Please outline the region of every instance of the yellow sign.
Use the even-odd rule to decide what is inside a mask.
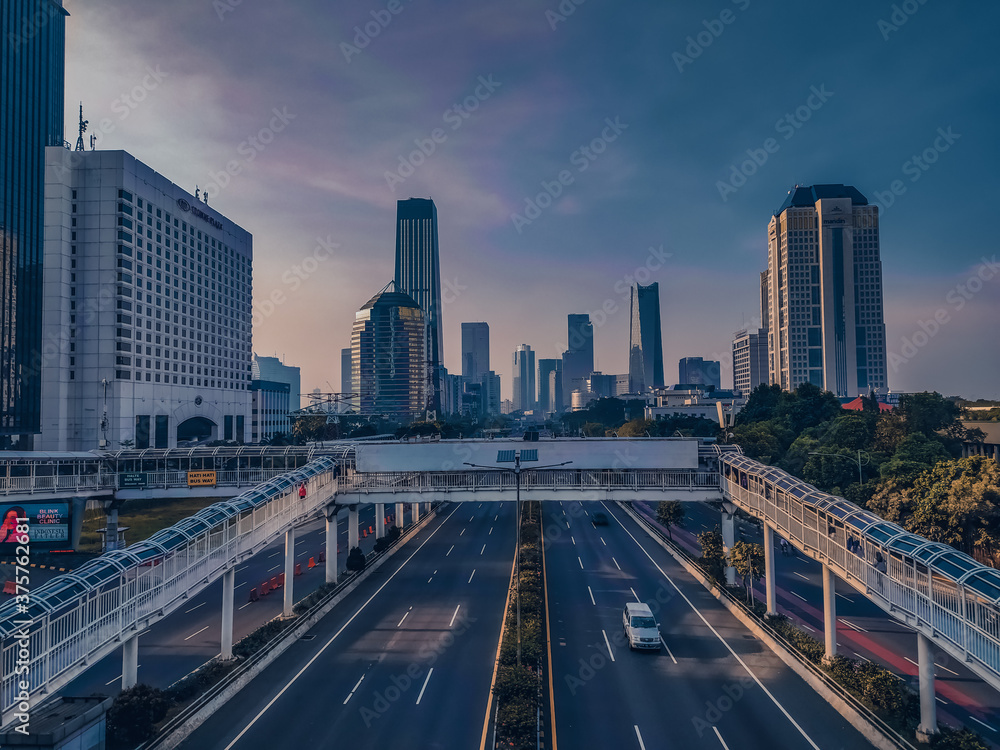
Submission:
[[[189,471],[187,474],[187,483],[189,487],[204,486],[216,486],[217,482],[217,473],[214,471]]]

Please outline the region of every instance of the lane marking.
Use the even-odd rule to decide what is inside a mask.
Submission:
[[[725,750],[729,750],[728,746],[722,737],[717,727],[713,726],[713,729],[722,746]]]
[[[595,601],[593,593],[590,586],[588,584],[588,591],[593,605],[596,606],[596,601]]]
[[[451,551],[453,551],[455,545],[452,545],[451,547],[446,554],[446,557],[450,555]]]
[[[635,597],[637,602],[641,602],[640,598],[638,596],[634,590],[635,589],[630,587],[630,590]]]
[[[852,604],[854,604],[854,600],[853,600],[848,597],[838,593],[835,595],[847,601]]]
[[[678,664],[678,662],[665,642],[661,634],[660,639],[661,643],[668,654],[672,660],[674,664]]]
[[[576,545],[575,539],[571,534],[571,540],[574,546]]]
[[[246,607],[253,602],[248,601],[247,603],[243,605],[238,608],[238,611],[241,610]]]
[[[346,705],[353,696],[363,680],[365,676],[364,673],[345,699],[342,705]]]
[[[868,632],[868,631],[853,623],[847,620],[842,618],[838,618],[839,622],[843,623],[854,630],[858,632]]]
[[[241,568],[236,568],[236,571],[234,572],[238,573],[241,572],[245,570],[250,566],[248,565],[245,566]]]
[[[475,516],[474,515],[470,517],[469,522],[472,522],[474,520]]]
[[[458,510],[456,505],[456,509],[446,516],[439,526],[435,528],[413,553],[401,564],[371,596],[324,645],[251,720],[227,746],[224,750],[231,750],[259,720],[288,690],[343,632],[396,576],[431,539],[444,524]]]
[[[207,601],[205,601],[185,611],[185,613],[190,613],[207,604]]]
[[[645,747],[642,736],[639,729],[638,725],[634,725],[634,730],[639,744],[640,750],[645,750]]]
[[[491,525],[490,532],[489,530],[488,535],[491,535],[493,530],[493,528]]]
[[[997,732],[997,730],[988,724],[980,720],[974,716],[970,715],[970,718],[988,729],[993,732]]]
[[[919,667],[919,663],[913,660],[908,657],[904,657],[905,660],[914,665]]]
[[[267,572],[272,572],[278,569],[283,566],[280,564],[277,565],[269,569]]]
[[[604,546],[607,546],[607,544],[603,538],[602,535],[600,538],[602,542],[603,545],[604,543]]]
[[[615,663],[615,658],[611,648],[610,643],[606,631],[602,629],[602,633],[608,650],[611,661]]]
[[[198,631],[184,638],[184,641],[187,641],[203,632],[209,628],[210,626],[207,625]]]
[[[802,573],[794,572],[793,570],[794,575],[796,575],[803,579],[803,580],[810,581],[810,580],[807,576],[800,574]]]
[[[412,609],[412,605],[398,622],[396,627],[399,628],[408,615]]]
[[[495,517],[494,521],[496,522],[499,518],[498,513]]]
[[[798,598],[803,601],[805,602],[809,601],[806,598],[793,591],[790,593]]]
[[[959,676],[958,673],[942,665],[938,664],[935,661],[935,666],[948,672],[956,676]]]
[[[485,550],[486,544],[484,544],[481,550],[480,555],[482,556]]]
[[[947,701],[937,696],[935,696],[936,700],[944,705],[947,705]]]
[[[613,556],[612,559],[614,563],[619,570],[622,570],[616,559]]]
[[[457,617],[461,604],[460,604],[458,605],[457,605],[454,613],[449,624],[449,628],[453,627],[455,620]]]
[[[466,529],[464,527],[460,533],[460,536],[464,535]]]
[[[237,584],[234,586],[234,590],[239,588],[245,585],[248,585],[248,581],[244,581],[244,582]]]
[[[471,583],[472,580],[475,574],[476,570],[474,569],[467,583]]]
[[[419,705],[430,678],[433,672],[433,667],[429,669],[427,676],[423,685],[416,700],[416,705]]]
[[[578,555],[578,561],[581,569],[584,569],[584,567],[581,559]]]

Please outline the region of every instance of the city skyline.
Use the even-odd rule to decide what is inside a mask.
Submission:
[[[720,7],[645,8],[638,31],[620,11],[588,5],[555,22],[533,3],[499,9],[403,6],[403,11],[356,54],[344,48],[371,16],[361,7],[331,19],[308,4],[259,11],[248,5],[144,7],[67,2],[67,141],[80,99],[101,148],[125,148],[188,189],[209,189],[211,204],[252,231],[258,250],[254,292],[259,306],[277,291],[285,302],[255,310],[254,351],[282,351],[287,361],[302,367],[303,392],[338,378],[338,349],[348,343],[352,314],[392,271],[392,211],[398,198],[429,195],[439,206],[445,367],[460,373],[460,321],[489,321],[496,357],[527,340],[542,359],[565,351],[563,314],[588,311],[595,325],[595,370],[627,371],[628,285],[661,283],[665,322],[697,315],[698,324],[663,329],[664,357],[697,356],[723,361],[723,385],[731,384],[731,333],[758,326],[756,276],[766,261],[766,222],[795,184],[850,183],[880,206],[889,388],[898,391],[931,389],[973,397],[1000,397],[995,377],[1000,351],[988,346],[1000,295],[991,236],[985,226],[988,165],[995,163],[996,71],[984,61],[991,7],[983,24],[958,23],[958,9],[927,4],[893,30],[884,26],[892,7],[875,5],[829,19],[821,8],[797,7],[779,15],[742,0],[731,7],[734,19],[715,37]],[[256,49],[274,49],[273,28],[305,28],[295,46],[301,55],[272,53],[267,67],[258,66]],[[310,330],[291,331],[296,320],[343,321],[328,352],[314,345]],[[799,29],[821,24],[839,45],[818,53]],[[509,52],[514,42],[544,64],[525,71]],[[586,52],[605,37],[615,63]],[[423,60],[418,50],[437,43],[449,53]],[[959,61],[942,52],[958,46],[968,51]],[[947,215],[966,217],[958,224],[935,219]],[[114,61],[100,51],[116,48]]]

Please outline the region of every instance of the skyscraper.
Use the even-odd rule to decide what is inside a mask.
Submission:
[[[463,322],[461,326],[462,340],[462,377],[471,382],[479,383],[484,375],[490,370],[489,335],[489,325],[485,322]]]
[[[635,283],[631,286],[630,307],[631,318],[630,327],[629,374],[631,393],[641,393],[649,389],[664,387],[663,356],[658,281],[646,286]]]
[[[3,41],[0,89],[0,448],[32,449],[34,437],[41,429],[42,296],[45,147],[63,145],[65,15],[61,0],[5,0],[0,15],[0,37]]]
[[[341,394],[353,393],[352,388],[352,348],[341,348]],[[338,411],[343,413],[352,408],[357,409],[357,399],[344,399],[338,405]]]
[[[721,362],[713,360],[705,360],[700,357],[686,357],[679,360],[679,384],[711,385],[717,389],[721,389]]]
[[[563,364],[561,359],[539,359],[538,364],[538,409],[545,413],[557,413],[562,411],[564,403],[563,392]]]
[[[391,282],[357,311],[352,334],[352,367],[353,379],[352,392],[359,394],[357,402],[361,414],[383,414],[412,419],[421,415],[426,410],[426,348],[427,342],[425,321],[419,304],[410,296],[395,290]]]
[[[437,411],[442,408],[443,360],[442,317],[437,212],[435,204],[429,199],[412,198],[397,201],[397,219],[395,269],[395,285],[398,292],[408,295],[418,304],[423,313],[427,341],[426,408]]]
[[[594,368],[594,333],[589,314],[569,314],[568,319],[568,348],[563,354],[562,360],[563,394],[565,403],[569,404],[570,394],[575,390],[586,390],[587,386],[586,382]]]
[[[767,282],[769,370],[770,382],[790,391],[806,381],[844,397],[866,394],[871,389],[887,389],[886,355],[878,210],[855,187],[838,184],[796,186],[769,221]]]
[[[732,348],[732,360],[734,384],[734,390],[738,391],[744,395],[748,395],[759,385],[769,383],[767,347],[767,334],[766,329],[759,329],[755,332],[744,329],[735,333]]]
[[[513,411],[530,411],[535,409],[535,356],[530,346],[523,344],[518,346],[513,355]]]
[[[255,443],[271,439],[280,434],[291,435],[292,425],[289,414],[301,407],[300,380],[300,367],[284,365],[277,357],[263,357],[253,354],[250,385],[252,397],[252,412],[250,442]]]

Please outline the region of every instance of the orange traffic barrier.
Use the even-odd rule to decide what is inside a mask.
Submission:
[[[323,564],[326,560],[326,555],[325,551],[321,550],[319,554],[319,562]]]
[[[277,576],[273,576],[270,582],[270,587],[272,590],[276,590],[279,588],[280,584],[279,584]]]
[[[9,580],[4,583],[3,594],[16,594],[16,584],[14,580]]]
[[[267,581],[264,581],[260,587],[260,595],[265,596],[269,593],[270,589]]]
[[[259,597],[256,588],[251,588],[249,594],[248,602],[258,601]]]
[[[368,534],[368,530],[366,529],[363,530],[362,538],[367,538]]]
[[[281,572],[278,577],[279,586],[284,586],[285,584],[285,574]]]
[[[369,533],[374,533],[374,527],[373,525],[369,527]]]
[[[299,576],[303,574],[302,573],[301,564],[297,563],[295,565],[294,574],[295,576]]]
[[[314,557],[310,557],[308,563],[307,568],[310,569],[314,568],[316,565],[315,559]]]

